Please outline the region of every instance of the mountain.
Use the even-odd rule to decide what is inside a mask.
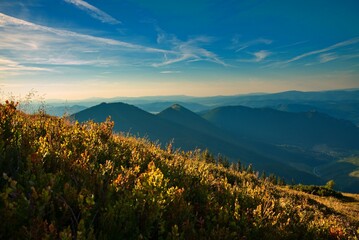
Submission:
[[[153,141],[159,141],[163,145],[174,140],[174,145],[182,149],[191,150],[198,148],[204,149],[209,147],[214,153],[227,152],[236,152],[236,148],[233,144],[221,142],[221,140],[213,136],[209,136],[205,133],[194,129],[188,128],[178,123],[169,121],[163,117],[152,114],[131,105],[123,103],[103,103],[93,107],[91,107],[73,115],[75,119],[81,122],[92,120],[96,122],[103,122],[109,116],[111,116],[111,120],[115,122],[114,130],[118,132],[130,133],[142,137],[147,137]]]
[[[354,124],[359,125],[359,89],[349,89],[347,90],[324,91],[312,92],[290,91],[277,93],[267,94],[238,95],[236,96],[224,96],[201,98],[195,99],[198,101],[190,100],[203,105],[215,107],[226,106],[236,106],[240,105],[249,107],[260,108],[267,107],[292,112],[302,111],[304,112],[310,109],[327,114],[335,118],[348,120],[353,122]]]
[[[171,97],[135,98],[122,100],[125,102],[139,106],[138,103],[142,103],[143,109],[148,110],[153,107],[152,103],[158,106],[157,111],[150,111],[153,112],[158,112],[165,109],[166,105],[160,110],[160,104],[155,103],[170,101],[172,103],[178,102],[193,111],[198,112],[222,106],[236,106],[240,105],[257,108],[267,107],[276,109],[281,105],[297,105],[297,107],[288,107],[286,111],[293,112],[299,111],[298,105],[304,106],[302,112],[307,112],[308,108],[323,113],[327,114],[335,118],[348,120],[359,126],[359,89],[345,89],[343,90],[320,91],[314,92],[290,91],[275,93],[263,93],[247,94],[228,96],[196,97],[175,96]],[[285,110],[283,108],[279,110]]]
[[[291,145],[311,149],[320,146],[325,146],[331,149],[341,149],[348,150],[359,149],[359,128],[349,121],[339,120],[318,112],[294,113],[288,112],[284,112],[268,108],[262,108],[258,109],[240,106],[228,106],[213,109],[203,114],[204,118],[217,126],[239,136],[243,136],[260,141],[277,145]]]
[[[259,106],[259,105],[263,106],[263,104],[284,103],[322,102],[326,102],[330,103],[335,102],[339,102],[358,101],[359,97],[359,89],[350,89],[346,90],[341,90],[310,92],[294,91],[290,91],[275,93],[268,93],[248,94],[228,96],[201,97],[188,100],[205,105],[219,106],[234,105],[242,105],[253,104]]]
[[[172,106],[155,115],[142,110],[132,105],[121,103],[104,103],[87,109],[73,115],[74,118],[82,122],[92,119],[96,122],[103,122],[109,115],[115,124],[114,131],[119,132],[130,133],[136,136],[145,137],[164,146],[173,140],[173,147],[184,150],[207,149],[215,156],[219,154],[228,158],[231,163],[239,160],[246,165],[252,164],[256,170],[274,173],[289,182],[312,184],[321,184],[331,179],[337,181],[336,189],[354,192],[358,191],[356,186],[359,182],[357,177],[351,177],[357,168],[355,164],[340,162],[342,158],[358,152],[357,129],[352,123],[342,120],[338,120],[317,112],[299,113],[284,112],[267,108],[257,109],[245,107],[220,107],[207,112],[201,116],[178,104]],[[339,165],[341,170],[335,176],[325,169],[332,169]]]
[[[204,118],[241,141],[257,147],[257,153],[267,156],[283,163],[281,171],[285,171],[285,166],[290,166],[300,171],[313,174],[325,181],[334,179],[337,184],[337,189],[354,192],[358,192],[359,177],[358,173],[358,161],[345,161],[349,157],[358,156],[359,150],[359,129],[351,122],[344,120],[339,120],[318,112],[296,113],[284,112],[267,108],[256,109],[240,106],[230,106],[228,107],[222,107],[211,110],[203,114]]]
[[[114,130],[118,132],[130,133],[142,137],[147,137],[153,141],[159,141],[163,145],[174,140],[175,147],[187,150],[192,150],[198,148],[204,149],[209,148],[215,153],[225,152],[232,156],[237,154],[237,150],[234,144],[228,142],[224,142],[217,137],[208,135],[208,132],[202,132],[197,129],[189,128],[180,123],[167,120],[164,116],[166,114],[154,115],[129,104],[121,103],[102,103],[102,104],[86,109],[73,115],[75,119],[81,122],[92,120],[96,122],[104,122],[108,116],[111,116],[111,120],[115,122]],[[191,117],[196,116],[197,121],[200,117],[191,112]],[[186,110],[188,114],[191,111]],[[206,120],[202,119],[204,123]]]
[[[102,103],[100,104],[89,108],[72,115],[75,119],[81,122],[92,120],[96,122],[102,122],[106,120],[106,118],[110,116],[112,121],[115,123],[114,130],[118,132],[130,133],[137,136],[146,137],[154,141],[159,140],[161,144],[166,144],[172,141],[173,136],[177,136],[177,140],[181,141],[181,147],[188,149],[202,144],[194,139],[186,139],[186,137],[189,133],[187,129],[181,131],[180,128],[176,127],[171,123],[132,105],[121,103]]]
[[[51,106],[51,105],[46,107],[46,112],[51,115],[56,116],[72,115],[73,114],[83,110],[87,108],[87,107],[79,105],[67,106]]]
[[[283,99],[297,101],[325,101],[329,102],[334,101],[347,101],[355,99],[358,100],[359,98],[359,90],[357,89],[346,89],[348,90],[343,89],[345,90],[341,90],[319,91],[306,92],[298,91],[289,91],[271,94],[270,94],[264,97],[266,98],[277,99]]]
[[[93,120],[96,122],[103,122],[109,115],[115,123],[114,131],[129,132],[141,137],[145,136],[154,141],[159,141],[163,145],[174,140],[174,147],[186,150],[192,150],[197,148],[204,149],[209,149],[214,155],[221,154],[229,158],[230,161],[236,161],[240,159],[242,163],[249,164],[253,164],[257,170],[275,173],[289,181],[293,180],[304,183],[319,183],[323,182],[319,178],[309,171],[302,171],[288,165],[284,165],[280,160],[284,158],[305,159],[305,156],[288,153],[262,143],[258,144],[253,141],[239,141],[229,134],[210,123],[196,114],[179,105],[175,105],[156,115],[151,114],[140,109],[134,106],[122,103],[102,103],[102,104],[89,108],[73,115],[74,118],[81,122],[89,120]],[[260,150],[269,148],[273,156],[267,156],[268,151]]]
[[[238,157],[242,157],[246,160],[254,161],[257,159],[264,158],[264,155],[258,156],[257,146],[255,144],[243,142],[239,141],[229,134],[208,121],[197,114],[182,106],[178,104],[175,104],[170,107],[157,114],[161,118],[171,122],[177,125],[181,125],[182,128],[189,129],[193,132],[189,136],[191,139],[194,135],[194,133],[200,133],[206,136],[206,138],[201,140],[208,144],[212,138],[217,140],[213,145],[222,146],[223,144],[223,150],[217,153],[222,153],[228,155],[234,159]],[[230,151],[225,146],[234,146],[234,150]],[[210,148],[211,151],[214,148]]]
[[[325,91],[311,92],[291,91],[275,93],[263,93],[247,94],[227,96],[198,97],[182,96],[160,96],[136,97],[94,98],[90,99],[66,101],[68,105],[79,105],[87,107],[95,106],[102,102],[107,102],[111,103],[118,102],[122,102],[134,105],[148,112],[157,113],[169,107],[175,103],[179,103],[183,106],[195,112],[199,112],[223,106],[237,106],[239,105],[258,108],[268,107],[291,112],[295,112],[301,109],[305,111],[309,108],[329,115],[336,118],[348,120],[359,126],[359,89],[348,89],[346,90]],[[63,105],[63,100],[49,100],[50,105]],[[302,107],[297,106],[302,105]]]
[[[317,111],[334,117],[340,119],[345,119],[351,121],[359,127],[359,100],[356,101],[352,100],[353,101],[337,102],[333,101],[323,102],[318,102],[287,103],[276,105],[268,106],[281,111],[294,112],[298,112]]]
[[[219,136],[223,135],[223,131],[222,131],[214,125],[195,113],[184,107],[179,104],[173,104],[172,106],[164,110],[158,114],[156,115],[158,116],[169,121],[182,125],[193,130],[194,130],[206,133],[210,135],[214,135]]]
[[[207,106],[196,103],[190,102],[167,101],[162,101],[160,102],[156,102],[137,104],[133,104],[136,106],[148,112],[154,113],[158,113],[170,107],[175,104],[179,104],[184,107],[194,112],[199,112],[207,110],[209,110],[209,107]]]

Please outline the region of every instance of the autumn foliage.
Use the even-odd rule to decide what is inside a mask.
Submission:
[[[28,115],[16,110],[17,104],[13,102],[0,104],[0,239],[358,239],[358,222],[353,222],[345,217],[328,210],[323,210],[321,205],[301,195],[288,192],[274,185],[269,181],[259,179],[257,175],[251,171],[243,171],[237,166],[225,167],[221,164],[206,161],[205,156],[201,151],[183,152],[169,148],[163,150],[158,145],[144,140],[112,133],[113,123],[109,120],[100,124],[89,122],[82,124],[63,118],[51,117],[41,112],[33,115]]]

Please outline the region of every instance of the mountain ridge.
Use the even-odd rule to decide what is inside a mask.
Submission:
[[[272,142],[278,144],[284,144],[299,145],[307,148],[319,144],[326,144],[335,147],[350,147],[355,149],[359,149],[359,128],[349,121],[337,119],[321,113],[314,111],[302,113],[296,113],[284,112],[269,108],[253,108],[241,106],[226,106],[216,108],[206,112],[202,116],[217,126],[224,129],[236,132],[238,134],[261,140],[265,142]]]
[[[280,155],[274,151],[270,150],[276,155],[268,158],[264,152],[258,151],[258,146],[263,146],[253,142],[250,143],[238,141],[226,133],[222,132],[216,127],[207,122],[207,127],[203,128],[196,127],[195,129],[190,126],[182,126],[185,121],[176,115],[171,119],[181,119],[182,125],[177,121],[172,122],[162,118],[153,114],[145,113],[140,108],[130,108],[142,112],[141,116],[131,117],[132,121],[131,127],[124,128],[125,123],[120,124],[123,120],[116,117],[119,113],[115,108],[102,104],[83,111],[82,113],[91,112],[95,117],[88,116],[84,118],[81,113],[73,115],[77,120],[82,121],[93,119],[99,122],[104,121],[105,116],[111,115],[110,111],[105,114],[102,110],[99,112],[91,110],[104,107],[112,110],[116,113],[111,117],[115,122],[114,130],[127,133],[130,129],[134,133],[140,132],[139,136],[148,136],[152,141],[160,140],[161,143],[170,142],[174,138],[174,146],[186,150],[192,150],[196,148],[204,149],[208,148],[212,153],[216,154],[220,153],[228,157],[233,161],[240,159],[247,164],[252,163],[261,171],[265,170],[276,173],[284,177],[289,180],[293,178],[306,183],[312,182],[317,183],[321,182],[315,175],[296,170],[288,165],[284,168],[282,163],[276,159]],[[186,108],[185,112],[204,122],[206,121]],[[131,111],[127,111],[121,110],[121,114],[125,116],[131,114]],[[97,114],[101,114],[102,118],[95,118]],[[119,106],[128,106],[130,105],[117,104]],[[109,106],[116,106],[112,102]],[[300,176],[307,176],[301,179]],[[145,118],[150,116],[150,120]],[[181,107],[182,113],[184,108]],[[143,126],[135,126],[139,124]]]

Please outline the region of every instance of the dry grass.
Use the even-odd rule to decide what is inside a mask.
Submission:
[[[298,195],[305,196],[313,200],[342,215],[346,216],[354,222],[358,224],[359,222],[359,194],[343,193],[344,198],[340,199],[332,197],[323,197],[310,194],[291,189],[287,187],[281,187],[281,189],[284,189],[289,192],[289,193]]]
[[[356,222],[359,222],[359,194],[342,193],[344,197],[343,199],[339,199],[331,197],[322,197],[308,194],[311,198],[324,205],[343,215],[347,216],[352,220]]]

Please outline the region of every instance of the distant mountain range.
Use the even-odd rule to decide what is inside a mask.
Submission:
[[[189,109],[194,112],[200,112],[211,109],[211,107],[209,106],[204,105],[192,102],[169,101],[163,101],[165,102],[157,102],[141,104],[134,104],[138,107],[146,111],[153,113],[158,113],[164,110],[165,109],[169,108],[173,105],[175,105],[177,104]]]
[[[46,112],[51,115],[56,116],[70,115],[83,110],[87,108],[88,107],[78,105],[68,106],[63,105],[61,106],[50,106],[46,107]]]
[[[325,91],[315,92],[310,92],[290,91],[270,94],[262,93],[227,96],[200,97],[180,96],[163,96],[141,97],[131,97],[101,98],[97,98],[75,101],[66,101],[66,104],[59,100],[49,101],[48,105],[55,108],[50,110],[56,115],[60,115],[71,112],[73,105],[78,105],[77,107],[85,108],[97,105],[102,102],[122,102],[134,105],[148,112],[154,113],[158,113],[172,105],[177,103],[185,107],[194,112],[203,112],[217,107],[228,106],[245,106],[255,108],[271,108],[283,111],[292,112],[300,112],[315,111],[327,114],[335,118],[348,120],[359,126],[359,89],[350,89],[346,90]]]
[[[252,163],[256,170],[279,175],[287,180],[309,184],[320,184],[329,180],[319,171],[325,166],[335,166],[342,157],[348,156],[359,152],[359,129],[349,121],[339,120],[324,114],[313,111],[305,113],[285,112],[273,109],[263,108],[251,108],[240,106],[217,107],[198,114],[178,104],[173,105],[156,114],[152,114],[132,105],[121,103],[103,103],[78,112],[72,116],[80,122],[90,120],[98,122],[104,121],[109,115],[115,123],[114,130],[119,132],[130,133],[137,136],[146,137],[154,141],[159,141],[163,146],[173,140],[173,145],[184,150],[192,150],[196,148],[209,149],[214,155],[221,154],[227,157],[231,161],[239,160],[247,165]],[[356,187],[359,183],[359,178],[351,178],[347,175],[356,170],[356,166],[352,163],[352,168],[345,168],[338,179],[337,188],[346,191],[359,191]]]
[[[252,108],[240,106],[230,106],[226,107],[220,107],[209,111],[201,116],[222,129],[229,131],[240,137],[246,137],[268,143],[279,145],[293,145],[309,149],[314,148],[319,145],[325,145],[332,149],[343,149],[348,150],[359,149],[359,128],[349,121],[336,119],[324,114],[315,111],[294,113],[280,111],[269,108]]]

